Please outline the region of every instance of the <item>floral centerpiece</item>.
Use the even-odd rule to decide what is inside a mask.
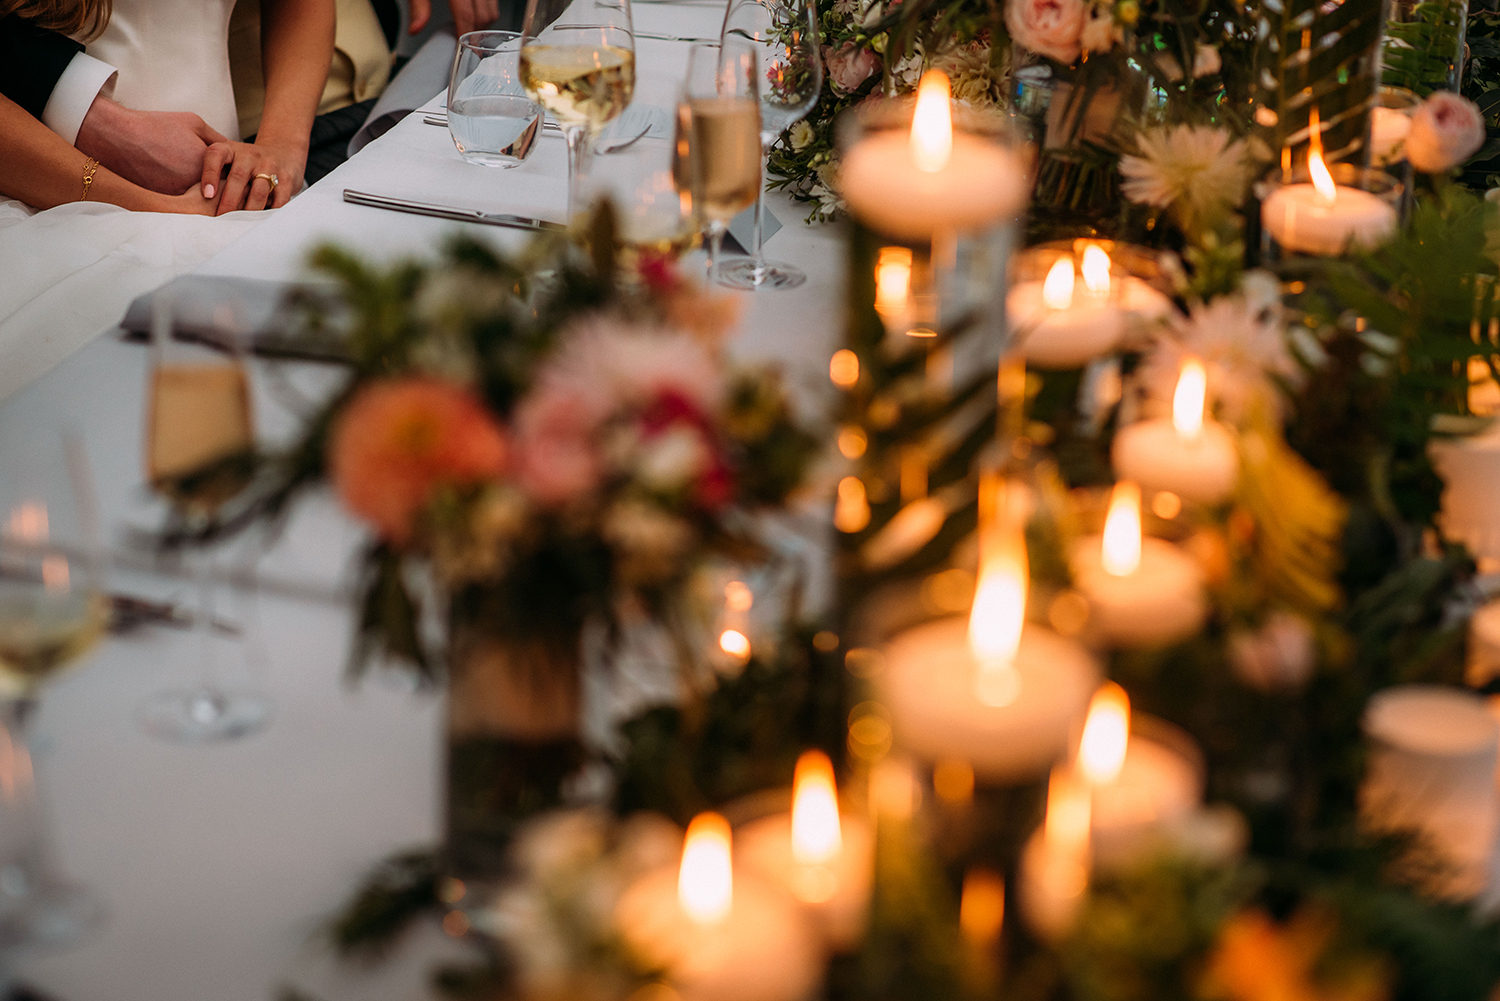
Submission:
[[[775,371],[734,367],[723,343],[736,318],[735,304],[685,278],[668,259],[646,258],[627,271],[619,268],[608,207],[595,220],[588,254],[558,238],[542,240],[519,258],[504,258],[471,239],[455,241],[437,266],[407,262],[377,271],[332,246],[316,252],[315,265],[340,280],[354,318],[348,337],[350,367],[341,387],[307,422],[305,435],[285,452],[258,456],[256,479],[216,530],[282,514],[301,492],[326,481],[371,534],[360,561],[362,583],[354,666],[392,662],[449,683],[449,866],[472,876],[495,870],[517,818],[558,801],[562,784],[581,765],[580,707],[585,631],[606,661],[619,634],[644,622],[664,632],[680,691],[692,695],[711,672],[703,639],[719,608],[700,600],[695,576],[714,560],[752,564],[765,557],[750,517],[759,506],[781,504],[800,483],[815,440],[795,423]]]

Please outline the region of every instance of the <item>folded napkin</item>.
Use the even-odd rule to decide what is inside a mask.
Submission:
[[[338,362],[347,360],[342,319],[346,314],[330,286],[301,283],[286,283],[226,276],[189,275],[181,276],[152,292],[136,297],[119,323],[129,340],[149,340],[155,295],[168,295],[171,301],[174,335],[179,339],[192,340],[231,350],[311,361]],[[308,307],[315,304],[329,323],[314,327],[309,322]]]

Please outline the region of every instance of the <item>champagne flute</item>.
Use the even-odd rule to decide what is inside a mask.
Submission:
[[[676,173],[691,176],[693,206],[707,226],[710,245],[709,277],[717,276],[719,252],[729,221],[755,201],[761,178],[760,149],[761,107],[756,97],[755,51],[742,41],[732,39],[724,46],[696,42],[690,50],[684,98],[678,125],[687,124],[687,169],[679,165]],[[679,151],[685,145],[679,135]]]
[[[635,83],[634,31],[629,0],[527,0],[519,64],[522,83],[529,94],[551,114],[564,131],[568,148],[569,191],[568,220],[583,208],[578,187],[587,169],[593,142],[604,125],[622,114],[632,99]]]
[[[76,943],[97,925],[104,911],[93,894],[58,877],[51,863],[48,832],[38,802],[28,735],[41,687],[62,668],[78,662],[102,637],[109,619],[88,465],[81,440],[65,434],[59,455],[31,450],[6,463],[6,475],[0,478],[0,951],[31,948],[62,948]]]
[[[818,23],[814,0],[731,0],[726,12],[721,39],[742,39],[754,46],[758,56],[762,159],[785,131],[806,116],[819,99],[824,71],[819,49]],[[791,265],[766,261],[763,249],[764,177],[756,189],[753,258],[726,263],[720,270],[719,281],[728,286],[750,290],[797,287],[805,282],[807,276]]]
[[[226,352],[172,338],[171,300],[159,291],[155,301],[145,449],[148,483],[173,506],[176,516],[188,534],[208,526],[221,506],[246,487],[251,469],[249,454],[255,444],[248,378],[237,348]],[[218,646],[226,640],[216,634],[214,573],[211,554],[194,554],[190,561],[199,596],[193,622],[200,646],[201,679],[193,688],[160,692],[141,709],[142,726],[156,737],[194,744],[236,738],[258,731],[270,718],[270,702],[256,693],[228,691],[217,682]],[[218,324],[236,334],[236,312],[232,304],[222,304],[215,314]]]

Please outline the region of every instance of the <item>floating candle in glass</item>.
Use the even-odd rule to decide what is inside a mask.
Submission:
[[[1112,462],[1117,476],[1137,482],[1150,491],[1168,491],[1184,499],[1212,505],[1228,498],[1237,484],[1239,469],[1238,451],[1231,431],[1206,414],[1207,376],[1203,362],[1190,356],[1182,364],[1173,397],[1172,416],[1139,421],[1118,430],[1112,448]]]
[[[981,547],[978,581],[969,617],[946,618],[902,632],[886,648],[887,669],[879,680],[884,703],[890,708],[896,743],[929,761],[961,760],[969,762],[978,778],[995,782],[1038,776],[1067,753],[1072,731],[1081,719],[1098,678],[1095,660],[1079,644],[1025,621],[1028,573],[1024,536],[1012,492],[1020,488],[989,475],[981,484]]]
[[[1065,765],[1053,769],[1049,782],[1045,819],[1040,830],[1033,834],[1023,850],[1019,869],[1021,910],[1028,924],[1039,937],[1052,941],[1062,938],[1075,922],[1089,884],[1091,862],[1092,788],[1081,773]]]
[[[776,881],[802,903],[831,948],[844,951],[856,945],[863,934],[873,875],[873,836],[866,818],[840,810],[832,764],[822,751],[807,751],[798,759],[790,813],[779,813],[750,822],[742,828],[739,837],[744,862],[767,879]]]
[[[1272,186],[1262,202],[1261,217],[1265,232],[1284,249],[1318,255],[1339,255],[1351,248],[1368,249],[1380,244],[1394,232],[1398,219],[1395,203],[1400,199],[1401,186],[1395,179],[1379,171],[1360,169],[1347,164],[1337,164],[1331,171],[1323,157],[1320,126],[1315,108],[1311,124],[1311,141],[1305,180]]]
[[[1108,250],[1098,242],[1079,241],[1077,246],[1060,254],[1057,247],[1035,249],[1018,261],[1015,282],[1007,296],[1007,315],[1014,337],[1029,364],[1052,369],[1076,368],[1117,349],[1132,321],[1151,321],[1168,315],[1174,309],[1170,299],[1138,276],[1121,272]]]
[[[777,886],[732,864],[730,827],[721,815],[709,813],[696,816],[688,828],[679,867],[654,870],[630,886],[620,899],[615,914],[617,930],[645,968],[660,969],[685,1001],[800,1001],[812,993],[819,980],[822,959],[815,934],[796,902]]]
[[[1089,630],[1105,643],[1128,647],[1149,647],[1166,645],[1194,634],[1202,625],[1207,613],[1201,570],[1192,557],[1165,540],[1142,536],[1139,485],[1122,479],[1113,490],[1103,534],[1083,538],[1074,546],[1070,562],[1075,585],[1090,601]]]

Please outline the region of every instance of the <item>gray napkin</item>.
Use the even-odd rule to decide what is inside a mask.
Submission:
[[[163,293],[171,298],[174,336],[232,350],[250,351],[257,354],[315,361],[341,361],[347,358],[341,331],[344,310],[331,287],[301,283],[288,283],[224,276],[210,276],[187,274],[133,300],[119,324],[128,339],[140,341],[150,338],[153,297]],[[309,322],[308,306],[316,304],[329,321],[327,325],[315,327]]]
[[[351,157],[391,128],[412,111],[426,104],[448,86],[457,42],[451,31],[433,34],[390,82],[376,103],[365,123],[349,142],[348,152]]]

